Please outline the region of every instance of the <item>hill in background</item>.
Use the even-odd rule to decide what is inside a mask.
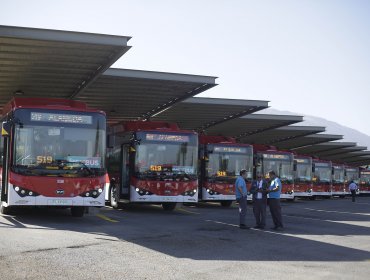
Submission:
[[[352,128],[341,125],[338,123],[323,118],[312,116],[304,116],[304,122],[299,123],[294,125],[303,126],[322,126],[326,127],[325,134],[334,134],[343,135],[343,140],[339,141],[348,142],[356,142],[360,146],[366,146],[370,150],[370,136]],[[271,108],[269,108],[264,110],[257,113],[266,114],[271,114],[292,115],[303,115],[301,114],[287,111],[283,111]]]

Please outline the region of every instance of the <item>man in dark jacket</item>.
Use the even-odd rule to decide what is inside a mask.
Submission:
[[[257,173],[256,177],[258,178],[252,182],[250,193],[251,192],[253,196],[253,210],[256,221],[256,225],[254,228],[260,229],[264,229],[265,225],[266,217],[267,193],[268,185],[267,187],[267,182],[263,179],[262,174],[258,173]]]

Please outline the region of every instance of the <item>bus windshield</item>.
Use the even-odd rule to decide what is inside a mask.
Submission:
[[[330,183],[331,181],[331,171],[332,173],[331,167],[317,167],[316,165],[315,170],[315,175],[316,181],[321,182]]]
[[[346,180],[347,182],[351,182],[353,180],[357,185],[359,182],[359,174],[358,170],[356,171],[354,171],[346,170]]]
[[[333,183],[344,183],[344,169],[342,168],[334,168],[333,181]]]
[[[273,170],[281,180],[282,182],[291,183],[293,182],[293,157],[292,155],[272,154],[263,154],[263,172],[266,178],[268,176],[269,171]]]
[[[296,175],[296,180],[304,182],[313,180],[312,179],[312,165],[310,164],[299,164],[298,162],[297,166]]]
[[[252,180],[252,167],[253,163],[252,152],[251,148],[247,147],[242,147],[214,146],[212,151],[209,151],[208,158],[206,165],[206,176],[209,178],[216,179],[219,181],[227,181],[234,180],[237,175],[239,175],[240,170],[245,169],[247,170],[247,178]]]
[[[12,166],[13,171],[24,175],[47,176],[83,177],[100,176],[105,173],[105,117],[100,114],[80,115],[87,118],[89,124],[80,124],[68,122],[71,118],[80,116],[75,113],[57,114],[51,111],[47,113],[42,112],[38,112],[39,122],[31,111],[31,119],[25,116],[29,116],[29,110],[22,109],[18,116],[17,123],[15,124],[13,165]],[[60,123],[60,119],[57,122],[56,118],[63,118],[66,123]]]
[[[361,173],[361,183],[366,184],[370,184],[370,173]]]
[[[141,177],[154,177],[158,176],[170,179],[177,175],[184,176],[189,179],[195,177],[197,173],[197,157],[198,151],[197,136],[194,134],[179,135],[173,134],[138,133],[141,142],[136,146],[135,165],[135,173]]]

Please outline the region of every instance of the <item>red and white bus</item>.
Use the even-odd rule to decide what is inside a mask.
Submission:
[[[251,145],[238,143],[232,138],[220,136],[211,136],[201,135],[199,138],[200,147],[199,152],[199,158],[201,159],[200,172],[200,186],[199,199],[205,201],[213,201],[220,202],[221,205],[228,208],[236,198],[235,195],[235,181],[240,172],[240,170],[245,169],[247,170],[247,184],[250,184],[253,178],[253,148]]]
[[[284,199],[291,200],[291,201],[295,199],[294,192],[294,175],[293,171],[294,157],[292,152],[284,151],[278,151],[275,147],[262,145],[253,145],[254,153],[256,157],[256,172],[263,174],[268,179],[268,172],[271,170],[275,171],[276,175],[280,178],[282,185],[281,198]]]
[[[313,187],[312,180],[312,157],[300,155],[295,155],[294,158],[295,170],[294,175],[295,173],[294,180],[294,196],[297,197],[312,197],[312,191]]]
[[[22,206],[39,206],[70,207],[73,216],[83,216],[85,206],[104,206],[104,191],[106,176],[105,162],[106,130],[106,118],[103,112],[87,108],[84,103],[70,100],[42,98],[14,98],[3,109],[1,148],[2,163],[1,182],[1,212],[5,214],[10,212],[13,207]]]
[[[332,163],[332,195],[335,196],[340,196],[338,197],[344,198],[347,193],[345,183],[345,169],[343,164]]]
[[[326,161],[318,159],[313,159],[313,180],[312,195],[312,199],[314,199],[318,196],[326,198],[330,198],[332,195],[332,162],[330,161]]]
[[[362,169],[360,172],[360,178],[359,193],[362,194],[370,194],[370,169]]]
[[[359,187],[360,189],[360,179],[359,181],[360,176],[360,172],[359,167],[347,166],[345,166],[345,184],[346,194],[349,195],[350,193],[349,189],[348,188],[351,181],[354,181]],[[359,194],[359,189],[357,191]]]
[[[106,192],[105,199],[110,202],[111,206],[117,208],[120,202],[150,203],[161,204],[165,210],[174,210],[177,202],[198,202],[198,179],[197,175],[198,151],[198,135],[194,132],[180,130],[176,124],[163,122],[139,121],[128,121],[111,126],[108,135],[107,164],[110,181]]]

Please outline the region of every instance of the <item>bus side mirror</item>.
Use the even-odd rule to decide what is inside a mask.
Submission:
[[[314,174],[315,170],[315,164],[312,164],[312,171]]]
[[[6,121],[2,122],[2,129],[1,133],[2,137],[8,137],[10,136],[11,128],[11,123],[9,121]]]
[[[297,171],[297,162],[298,161],[294,160],[293,167],[293,171]]]
[[[334,175],[334,167],[332,167],[332,175]]]

